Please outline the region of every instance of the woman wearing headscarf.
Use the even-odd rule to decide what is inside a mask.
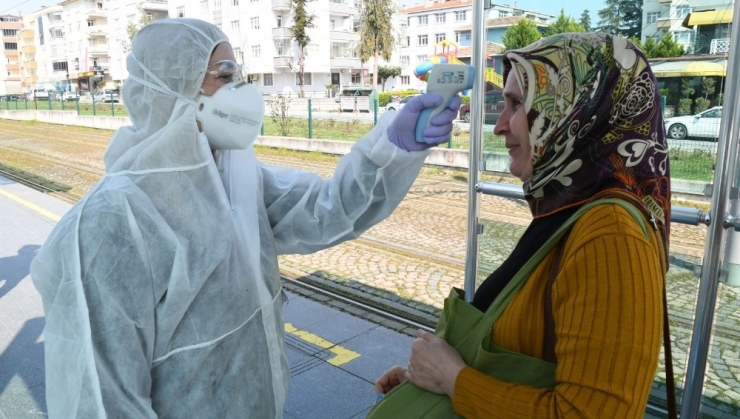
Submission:
[[[194,19],[168,19],[149,24],[136,34],[126,63],[130,75],[121,91],[133,125],[117,130],[105,154],[106,174],[61,220],[32,264],[31,275],[42,297],[46,317],[45,338],[47,406],[50,418],[130,417],[135,418],[281,418],[290,374],[284,350],[278,254],[312,252],[353,238],[389,215],[404,197],[418,173],[430,147],[448,140],[459,99],[453,99],[424,131],[424,144],[413,139],[416,121],[422,109],[441,105],[441,96],[426,95],[408,103],[409,111],[387,115],[340,160],[332,178],[259,163],[251,146],[258,133],[264,111],[261,94],[241,79],[229,41],[215,25]]]
[[[407,367],[394,366],[376,382],[376,391],[384,393],[406,380],[426,391],[449,396],[454,413],[465,418],[642,418],[658,363],[663,323],[664,292],[670,212],[670,194],[668,156],[656,81],[642,52],[624,38],[603,34],[559,34],[540,40],[524,48],[505,53],[505,108],[494,130],[505,138],[511,159],[510,172],[521,179],[533,219],[508,259],[479,286],[471,304],[489,319],[475,356],[466,361],[458,350],[436,335],[419,330]],[[533,268],[527,263],[562,225],[582,207],[583,211],[568,232]],[[527,370],[496,363],[492,354],[526,360]],[[491,355],[488,374],[469,365]],[[586,207],[590,203],[606,197],[619,200]]]

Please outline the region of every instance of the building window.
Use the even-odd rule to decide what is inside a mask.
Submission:
[[[239,6],[239,0],[232,0],[232,6]]]
[[[694,37],[693,35],[696,34],[692,31],[691,30],[687,31],[675,32],[673,33],[674,37],[674,41],[677,43],[687,45],[693,43]]]
[[[401,66],[405,67],[409,66],[410,62],[410,60],[409,56],[400,56],[400,62]]]
[[[440,23],[445,23],[446,21],[446,15],[445,13],[441,13],[439,14],[435,14],[435,22],[439,24]]]
[[[273,74],[271,73],[265,73],[262,75],[263,79],[263,86],[273,86]]]
[[[312,85],[312,74],[310,73],[304,73],[303,77],[304,81],[304,86],[308,86]],[[297,72],[295,75],[295,83],[296,85],[300,85],[298,74]]]
[[[462,21],[466,21],[467,11],[456,11],[455,14],[455,21],[459,22]]]
[[[17,43],[15,42],[5,42],[4,45],[5,50],[17,50],[18,48]]]
[[[427,25],[428,23],[428,15],[418,16],[418,21],[420,26]]]
[[[360,73],[352,73],[351,76],[351,82],[353,85],[357,85],[361,84],[362,81]]]
[[[509,15],[509,11],[499,11],[499,17],[508,17]]]
[[[686,16],[690,13],[691,9],[690,6],[680,6],[676,7],[676,18],[682,18]]]
[[[405,45],[402,46],[409,47],[410,47],[410,38],[411,37],[407,36],[405,41]]]
[[[135,15],[132,14],[127,16],[127,24],[130,25],[134,25],[135,23]]]
[[[406,25],[407,27],[411,26],[411,17],[407,17],[407,21]]]
[[[461,34],[460,32],[455,32],[454,35],[456,44],[460,42]]]
[[[446,37],[444,33],[438,33],[436,34],[435,35],[435,43],[438,43],[444,41]]]
[[[51,39],[60,39],[64,37],[64,33],[62,29],[60,28],[54,28],[56,29],[51,29],[50,32]]]
[[[179,8],[178,6],[176,13],[178,18],[181,18],[185,16],[185,13],[184,6],[180,6]]]
[[[6,37],[16,37],[19,30],[17,29],[3,29],[3,36]]]
[[[233,49],[234,55],[238,63],[244,63],[244,58],[241,48],[237,47]]]
[[[252,45],[251,47],[252,53],[252,57],[255,58],[259,58],[261,55],[261,45]]]
[[[259,21],[259,17],[251,17],[250,20],[250,25],[251,29],[257,30],[255,29],[260,29]]]
[[[409,85],[410,77],[406,75],[407,76],[402,75],[401,77],[400,75],[400,84],[403,85]]]
[[[290,48],[290,39],[286,39],[288,40],[278,40],[275,42],[276,52],[277,56],[287,56]]]
[[[427,58],[427,55],[418,55],[417,58],[417,64],[421,64],[425,62]]]
[[[201,13],[206,14],[208,14],[208,0],[201,0],[200,5]]]
[[[53,71],[66,71],[67,69],[67,62],[65,61],[61,61],[59,62],[54,62],[52,63],[53,69]]]
[[[428,36],[426,35],[419,35],[418,38],[418,45],[421,46],[428,45]]]
[[[277,15],[276,18],[277,27],[279,28],[282,27],[282,15]]]
[[[221,0],[214,0],[214,9],[216,10],[220,10],[221,8]]]
[[[240,28],[240,24],[239,20],[234,20],[236,21],[231,21],[231,30],[234,32],[238,32]]]
[[[652,24],[657,22],[657,18],[659,17],[660,13],[658,12],[648,12],[646,18],[646,23],[648,24]]]

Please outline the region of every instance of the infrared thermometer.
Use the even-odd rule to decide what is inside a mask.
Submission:
[[[416,141],[423,143],[423,132],[425,128],[429,126],[431,119],[446,108],[452,99],[460,92],[469,89],[473,88],[474,74],[475,70],[473,66],[462,64],[436,64],[431,68],[427,83],[426,93],[433,93],[443,96],[443,101],[438,107],[425,109],[420,113],[415,130]]]

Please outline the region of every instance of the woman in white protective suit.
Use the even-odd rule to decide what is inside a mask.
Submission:
[[[284,351],[278,254],[313,252],[353,238],[389,215],[404,197],[418,173],[430,147],[448,140],[460,100],[454,99],[424,131],[425,143],[415,142],[414,129],[421,110],[442,104],[441,96],[423,95],[410,102],[399,115],[389,113],[339,161],[333,177],[325,180],[314,174],[259,163],[251,146],[258,134],[264,111],[261,93],[241,80],[227,37],[214,25],[194,19],[167,19],[146,25],[135,37],[126,63],[130,75],[121,91],[133,125],[117,130],[105,154],[106,173],[98,184],[61,220],[32,264],[32,280],[42,296],[46,318],[45,339],[47,401],[50,418],[153,417],[192,418],[281,418],[290,374]]]

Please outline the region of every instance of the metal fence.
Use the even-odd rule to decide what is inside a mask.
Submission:
[[[342,103],[337,98],[294,98],[283,96],[270,96],[265,98],[265,118],[261,135],[272,135],[350,141],[355,141],[370,130],[380,117],[392,107],[398,109],[398,101],[382,107],[378,105],[379,99],[358,96],[357,103]],[[714,172],[721,116],[721,107],[716,107],[695,115],[667,118],[665,127],[668,138],[672,177],[691,181],[712,182]],[[0,101],[0,109],[11,110],[42,110],[75,112],[79,115],[116,116],[128,117],[125,107],[119,103],[109,103],[119,98],[112,95],[102,102],[99,97],[84,97],[71,100],[39,100],[33,101],[12,99]],[[452,138],[445,147],[452,149],[469,149],[469,125],[460,119],[455,122]],[[493,134],[494,125],[484,125],[482,151],[488,153],[507,153],[503,138]]]

